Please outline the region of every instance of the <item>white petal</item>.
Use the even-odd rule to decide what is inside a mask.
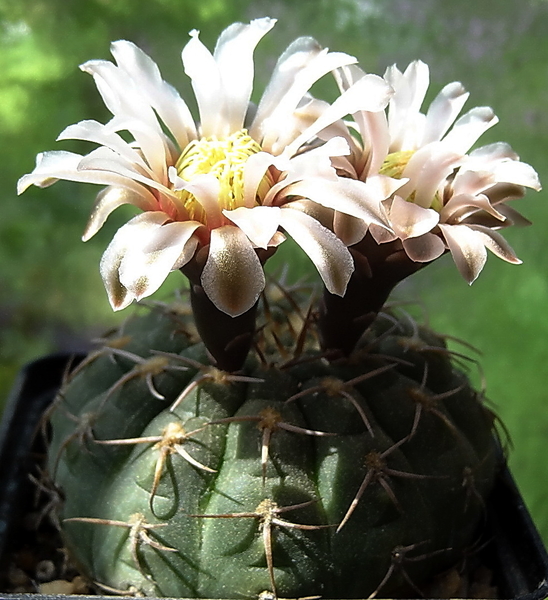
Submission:
[[[278,59],[272,75],[258,106],[256,114],[249,131],[252,138],[258,140],[262,139],[262,125],[264,120],[270,116],[293,84],[295,76],[323,50],[317,41],[309,37],[302,37],[293,41]]]
[[[276,19],[264,18],[252,20],[249,24],[234,23],[222,32],[215,47],[214,56],[219,68],[224,92],[226,113],[225,117],[228,121],[231,132],[241,129],[247,112],[253,84],[254,70],[253,54],[256,46],[261,39],[276,23]]]
[[[457,172],[453,180],[451,185],[454,195],[469,194],[477,194],[482,192],[496,183],[494,176],[491,172],[484,170],[475,171],[468,170],[464,167],[461,167]],[[464,159],[463,164],[466,165],[466,159]]]
[[[155,179],[164,184],[166,183],[167,165],[172,164],[172,143],[160,128],[157,123],[153,126],[141,119],[132,117],[125,118],[118,116],[114,116],[106,126],[114,131],[129,131],[134,138],[136,146],[140,151],[149,167],[149,171]]]
[[[502,209],[507,205],[501,204],[518,199],[523,198],[525,194],[525,188],[517,185],[505,183],[497,183],[483,192],[489,199],[492,205],[502,212]]]
[[[130,130],[147,161],[151,168],[161,176],[165,176],[165,165],[166,161],[165,148],[165,137],[154,111],[128,74],[108,61],[94,60],[83,64],[80,68],[84,71],[92,74],[97,87],[107,107],[115,117],[134,124]]]
[[[223,214],[242,230],[256,247],[262,248],[266,249],[277,230],[279,225],[280,211],[279,207],[257,206],[252,208],[240,207],[232,211],[224,210]]]
[[[360,178],[364,180],[370,176],[378,173],[389,151],[390,145],[390,136],[387,118],[385,112],[379,112],[375,113],[362,111],[353,116],[358,126],[361,138],[363,141],[363,150],[361,158],[356,166],[356,170],[360,174]]]
[[[86,120],[69,126],[62,131],[57,138],[57,141],[71,139],[75,139],[89,141],[105,146],[123,156],[126,160],[139,166],[145,170],[150,169],[139,153],[119,135],[106,126],[93,120]]]
[[[447,178],[460,163],[461,157],[453,148],[445,146],[444,142],[434,142],[416,151],[412,156],[402,173],[403,177],[409,178],[409,182],[403,186],[398,192],[402,197],[406,198],[414,192],[413,202],[425,208],[431,207],[435,195],[443,180]]]
[[[344,117],[361,111],[374,112],[382,111],[386,106],[392,94],[392,89],[383,79],[375,75],[366,75],[357,82],[334,101],[315,122],[290,144],[290,154],[295,153],[300,146],[314,137],[322,130]]]
[[[470,152],[469,158],[472,163],[479,162],[483,164],[487,162],[490,162],[506,158],[513,160],[519,160],[519,157],[507,142],[497,142],[477,148]]]
[[[17,186],[17,193],[22,194],[26,189],[32,185],[44,188],[49,186],[61,179],[70,179],[71,176],[76,176],[78,165],[82,159],[82,155],[64,151],[52,151],[37,154],[35,167],[32,172],[24,175],[19,179]]]
[[[390,212],[390,224],[397,235],[402,239],[412,238],[421,236],[432,230],[439,223],[439,215],[435,210],[427,209],[407,201],[396,195],[392,202]]]
[[[163,212],[146,212],[135,217],[117,231],[102,257],[100,264],[100,271],[108,296],[111,305],[114,310],[120,310],[126,307],[136,298],[121,282],[119,270],[125,255],[130,254],[135,250],[139,251],[140,247],[152,230],[159,227],[170,218]]]
[[[329,208],[339,211],[364,220],[368,224],[375,223],[381,226],[387,226],[386,217],[380,201],[385,199],[377,195],[363,182],[346,178],[341,178],[337,181],[325,180],[321,178],[314,178],[310,177],[289,186],[285,192],[288,195],[302,196]]]
[[[202,207],[206,215],[207,224],[209,228],[214,228],[220,226],[222,222],[222,216],[219,196],[220,192],[220,183],[214,175],[206,173],[193,177],[191,181],[187,181],[178,176],[174,167],[171,167],[169,171],[170,179],[172,181],[174,190],[185,190],[192,194]]]
[[[211,230],[211,238],[208,257],[201,278],[201,283],[206,294],[217,308],[231,316],[235,317],[247,311],[254,306],[265,286],[265,280],[263,270],[257,255],[245,233],[237,227],[230,225]]]
[[[287,179],[296,180],[314,176],[322,177],[336,181],[337,177],[336,173],[332,165],[332,158],[336,157],[349,155],[350,149],[347,141],[341,137],[333,137],[321,145],[313,148],[295,156],[288,163],[285,169],[287,172]],[[285,151],[280,158],[286,157]]]
[[[505,204],[501,205],[497,207],[499,211],[505,218],[505,224],[511,225],[519,227],[529,226],[533,223],[522,215],[516,210]]]
[[[219,67],[212,54],[199,39],[199,33],[195,30],[190,33],[191,39],[182,51],[182,59],[185,72],[191,79],[200,114],[201,136],[208,137],[214,135],[221,137],[230,134],[227,123],[223,122],[223,116],[226,112],[224,91]]]
[[[157,112],[160,118],[172,133],[182,149],[193,139],[197,136],[194,121],[187,105],[174,88],[163,80],[157,65],[151,58],[134,44],[128,41],[120,40],[111,44],[111,51],[119,67],[129,75],[149,103]]]
[[[368,177],[365,183],[369,193],[384,200],[392,196],[395,192],[400,190],[407,182],[406,178],[397,179],[384,175],[376,174]]]
[[[484,226],[472,224],[470,227],[474,232],[480,236],[486,248],[505,261],[514,264],[520,264],[523,262],[516,256],[514,251],[502,235],[496,231]]]
[[[464,155],[472,147],[482,134],[497,123],[498,119],[490,107],[476,107],[458,119],[451,130],[445,137],[443,141],[456,152]]]
[[[497,182],[501,182],[510,183],[527,187],[540,191],[542,188],[537,172],[529,164],[513,160],[505,160],[499,162],[493,170],[494,177]]]
[[[275,163],[277,159],[270,154],[265,152],[258,152],[247,159],[244,165],[244,190],[243,205],[248,208],[252,208],[256,203],[257,190],[269,167]]]
[[[48,187],[60,179],[65,180],[111,186],[123,187],[133,191],[138,195],[146,199],[151,208],[155,203],[154,197],[150,192],[127,176],[126,171],[120,173],[112,172],[113,163],[109,163],[109,169],[105,171],[88,171],[82,170],[82,164],[97,152],[97,150],[87,156],[63,151],[53,151],[38,154],[36,158],[36,167],[32,172],[21,177],[18,183],[18,193],[20,194],[31,185],[36,185],[40,187]],[[101,147],[99,150],[108,150]],[[113,152],[111,156],[117,156]]]
[[[479,211],[486,212],[502,222],[505,220],[505,216],[493,207],[488,197],[483,194],[474,195],[470,194],[461,194],[451,197],[447,203],[442,209],[440,216],[442,222],[456,224],[457,222],[467,218]]]
[[[127,187],[134,186],[136,182],[157,190],[167,197],[171,197],[174,201],[178,201],[177,195],[170,189],[156,180],[141,174],[133,164],[127,162],[121,156],[105,147],[100,147],[83,157],[78,166],[79,171],[82,176],[81,181],[92,181],[92,178],[97,180],[96,182],[116,185],[116,181],[121,186],[125,180]]]
[[[381,227],[374,224],[370,224],[369,231],[374,240],[379,244],[387,243],[395,240],[399,238],[394,234],[392,230],[389,230],[384,227]]]
[[[441,256],[445,251],[445,244],[436,234],[428,233],[419,237],[409,238],[403,241],[402,243],[405,250],[410,259],[416,262],[426,263],[434,260]]]
[[[469,96],[465,89],[460,82],[454,82],[445,86],[430,105],[426,115],[425,129],[422,141],[422,145],[435,141],[440,141],[455,120],[462,109]]]
[[[314,83],[326,74],[344,65],[356,62],[355,58],[343,53],[329,53],[325,50],[314,56],[306,66],[295,73],[292,84],[269,115],[261,123],[262,144],[267,150],[274,144],[279,134],[280,127],[283,127],[287,120]],[[258,120],[258,115],[254,122]]]
[[[487,259],[487,254],[482,236],[465,225],[450,225],[440,224],[439,227],[443,234],[456,265],[459,271],[466,281],[470,284],[476,279],[483,268]]]
[[[298,210],[292,210],[290,204],[287,208],[282,208],[280,215],[280,224],[309,257],[315,265],[321,276],[328,291],[333,294],[343,296],[354,268],[353,260],[347,248],[336,235],[313,218]]]
[[[187,222],[173,222],[150,227],[139,232],[141,236],[140,243],[132,248],[132,252],[126,252],[122,260],[119,270],[119,278],[121,283],[136,300],[149,296],[158,289],[175,266],[187,262],[191,258],[185,250],[188,243],[196,230],[202,224],[192,221]],[[191,243],[191,247],[194,251],[197,244]],[[186,257],[184,261],[180,260],[182,255]]]
[[[389,127],[391,138],[391,151],[411,149],[416,149],[418,139],[422,141],[425,117],[419,112],[429,85],[429,68],[423,61],[413,61],[403,74],[395,67],[389,68],[385,74],[385,78],[393,88],[395,92],[389,103],[388,115]]]
[[[369,228],[367,223],[364,220],[336,211],[335,210],[333,218],[333,229],[338,238],[347,246],[351,246],[361,241],[366,234]]]
[[[98,194],[89,218],[86,228],[82,237],[82,241],[87,241],[93,237],[102,226],[110,214],[117,208],[125,204],[132,204],[144,211],[153,209],[146,196],[144,197],[129,189],[111,186],[102,191]]]

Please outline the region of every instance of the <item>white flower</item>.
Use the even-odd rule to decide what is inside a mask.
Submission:
[[[432,102],[425,115],[420,111],[429,85],[429,68],[422,61],[414,61],[403,73],[393,66],[386,71],[385,78],[394,91],[386,112],[359,112],[354,114],[355,126],[364,142],[358,142],[350,132],[343,134],[352,148],[349,155],[334,158],[334,165],[346,176],[366,181],[379,174],[402,180],[402,184],[384,204],[387,212],[390,228],[373,225],[369,229],[378,243],[400,240],[409,258],[417,262],[430,262],[449,249],[461,274],[470,284],[477,278],[486,260],[486,247],[508,262],[520,262],[506,241],[496,230],[524,220],[516,211],[507,206],[506,202],[523,196],[525,187],[540,190],[538,176],[531,166],[522,162],[507,144],[499,143],[469,151],[484,132],[499,121],[490,107],[476,107],[457,119],[469,95],[458,81],[445,86]],[[344,90],[355,86],[355,80],[364,76],[356,66],[346,66],[339,73],[339,86]]]
[[[370,223],[385,224],[381,201],[389,195],[376,186],[356,188],[350,183],[340,184],[331,159],[350,152],[346,140],[325,133],[332,123],[357,110],[384,111],[392,90],[381,77],[367,76],[357,82],[359,97],[352,85],[327,112],[307,95],[312,85],[323,75],[356,62],[353,57],[323,49],[311,38],[297,38],[281,56],[253,117],[249,108],[254,74],[253,52],[258,42],[274,26],[275,20],[263,17],[248,24],[235,23],[221,33],[212,55],[194,30],[181,55],[185,71],[190,78],[201,116],[197,123],[177,91],[163,80],[156,64],[130,41],[115,41],[110,48],[117,64],[101,60],[88,61],[81,68],[93,76],[98,89],[113,117],[106,125],[87,120],[67,127],[57,139],[82,139],[100,145],[86,156],[62,151],[40,153],[35,170],[19,179],[19,194],[32,184],[44,187],[62,179],[109,186],[99,194],[83,239],[87,240],[97,232],[111,212],[122,204],[133,204],[143,211],[120,229],[103,255],[101,271],[112,307],[119,309],[156,291],[171,271],[197,262],[201,286],[217,308],[234,317],[252,308],[265,285],[261,260],[285,239],[282,230],[294,238],[316,265],[329,291],[342,296],[353,270],[353,261],[345,245],[335,234],[312,217],[295,201],[304,198]],[[323,144],[312,144],[318,131],[317,121],[324,132]],[[120,132],[128,131],[134,139],[128,144]]]

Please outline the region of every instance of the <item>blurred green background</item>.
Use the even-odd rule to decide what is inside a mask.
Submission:
[[[467,106],[491,105],[501,120],[480,142],[508,141],[526,162],[532,163],[548,186],[548,1],[542,0],[305,0],[233,1],[207,0],[0,0],[0,168],[3,194],[0,215],[0,399],[5,397],[20,365],[46,352],[75,348],[128,314],[112,314],[98,272],[99,259],[115,230],[131,214],[120,209],[97,236],[85,245],[79,242],[97,187],[62,183],[43,191],[34,187],[18,198],[15,191],[17,178],[33,169],[36,152],[55,148],[88,152],[92,147],[73,143],[55,144],[55,137],[66,125],[91,117],[104,122],[109,118],[90,77],[80,72],[77,65],[91,58],[109,58],[109,41],[124,38],[135,41],[159,63],[163,74],[187,99],[192,97],[179,57],[191,29],[201,29],[203,39],[211,48],[220,30],[231,22],[267,15],[280,19],[274,30],[262,41],[257,52],[257,89],[262,89],[277,56],[297,35],[313,35],[325,46],[356,55],[366,70],[382,74],[387,66],[396,62],[402,68],[418,57],[431,65],[430,99],[447,82],[460,79],[472,94]],[[525,264],[515,268],[491,256],[480,279],[469,289],[447,256],[397,289],[397,298],[417,300],[435,328],[463,339],[479,349],[488,392],[512,437],[511,466],[540,531],[548,542],[548,374],[548,255],[544,247],[548,229],[547,194],[530,192],[518,205],[535,226],[510,232],[506,235]],[[295,274],[313,269],[287,245],[276,261],[289,261]],[[158,294],[165,295],[183,282],[176,272]]]

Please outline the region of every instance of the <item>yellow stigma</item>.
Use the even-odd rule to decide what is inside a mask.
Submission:
[[[404,170],[415,152],[416,151],[409,150],[393,152],[387,155],[379,171],[380,174],[397,179],[402,179]],[[437,192],[431,202],[430,208],[440,212],[443,206],[442,200]],[[414,191],[404,199],[409,202],[414,202],[415,195],[415,191]]]
[[[247,130],[241,130],[223,139],[218,139],[214,136],[208,137],[193,141],[185,148],[176,165],[178,175],[186,181],[190,181],[199,174],[213,174],[220,183],[219,201],[221,209],[231,210],[243,206],[244,192],[244,168],[249,157],[261,151],[260,145],[248,135]],[[180,196],[192,218],[203,220],[203,210],[192,194],[184,190],[179,192]],[[255,202],[259,204],[269,188],[266,176],[259,186]]]

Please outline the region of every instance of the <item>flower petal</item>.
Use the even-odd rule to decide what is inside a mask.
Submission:
[[[538,175],[531,165],[520,161],[510,160],[505,160],[499,162],[493,170],[494,178],[498,182],[510,183],[527,187],[540,191],[542,188]]]
[[[369,232],[375,241],[379,244],[390,242],[398,239],[397,235],[391,230],[386,229],[385,227],[381,227],[374,224],[371,224],[369,228]]]
[[[422,140],[423,134],[425,117],[419,112],[429,85],[429,67],[423,62],[418,60],[411,62],[403,74],[394,66],[388,68],[384,76],[395,92],[389,103],[388,118],[391,141],[390,152],[402,150],[416,149],[418,145],[418,140]]]
[[[410,259],[416,262],[427,263],[431,262],[439,257],[445,252],[446,248],[444,242],[436,234],[428,233],[419,237],[408,238],[402,241],[403,247]]]
[[[150,207],[155,205],[154,196],[144,187],[140,185],[127,176],[125,171],[121,173],[112,172],[110,162],[108,171],[90,171],[82,170],[82,163],[99,150],[104,150],[100,148],[86,156],[64,151],[52,151],[38,154],[36,158],[36,167],[32,172],[21,177],[18,183],[18,194],[22,193],[31,185],[42,187],[48,187],[60,179],[65,180],[121,187],[134,191],[138,195],[146,199]],[[118,155],[110,151],[112,156]],[[149,180],[142,178],[144,182]]]
[[[129,163],[118,154],[105,147],[101,146],[82,158],[78,166],[78,170],[82,177],[79,181],[88,181],[97,183],[116,184],[133,189],[136,182],[159,191],[163,195],[172,199],[173,201],[178,202],[178,197],[172,190],[156,180],[141,174],[133,164]],[[141,185],[136,189],[141,189]]]
[[[266,249],[278,228],[279,220],[280,208],[276,207],[260,206],[256,206],[252,208],[240,207],[234,210],[224,210],[223,214],[242,230],[255,246]]]
[[[201,283],[206,294],[217,308],[233,317],[240,315],[252,308],[257,301],[265,285],[264,271],[257,255],[245,233],[237,227],[229,225],[212,230],[208,257],[201,276]]]
[[[114,310],[120,310],[126,307],[135,299],[135,295],[128,290],[122,283],[120,279],[120,268],[125,256],[135,251],[139,251],[140,247],[153,230],[159,227],[169,219],[168,215],[159,211],[143,213],[135,217],[118,230],[103,255],[100,264],[100,271],[108,296],[111,305]]]
[[[361,241],[366,234],[369,228],[367,223],[364,220],[336,211],[335,210],[333,218],[333,229],[338,238],[347,246],[351,246]]]
[[[451,184],[452,191],[454,195],[460,195],[464,194],[471,195],[477,194],[482,192],[496,183],[493,173],[490,172],[483,169],[475,170],[469,170],[464,166],[462,166],[458,170]],[[464,165],[466,164],[466,157],[463,162]]]
[[[248,24],[234,23],[224,30],[219,37],[214,52],[214,58],[218,65],[221,76],[225,100],[226,118],[231,132],[237,131],[243,127],[244,119],[247,112],[253,84],[254,70],[253,54],[256,46],[263,36],[270,31],[277,21],[268,17],[253,20]]]
[[[362,181],[373,175],[378,173],[389,151],[390,145],[390,136],[388,128],[388,123],[385,112],[368,112],[362,111],[353,116],[358,126],[361,138],[364,142],[364,146],[361,158],[357,161],[356,169]]]
[[[469,226],[477,235],[479,235],[486,248],[505,261],[514,264],[520,264],[523,262],[516,256],[514,251],[502,235],[490,228],[473,224]]]
[[[192,80],[192,85],[199,109],[201,128],[201,136],[208,137],[213,135],[225,136],[231,133],[222,118],[225,113],[225,96],[220,69],[212,54],[199,39],[199,32],[195,30],[190,32],[191,39],[184,48],[182,52],[182,59],[185,72]]]
[[[119,278],[121,283],[136,300],[149,296],[159,288],[171,271],[189,261],[196,247],[195,240],[190,245],[191,252],[187,251],[187,246],[194,233],[202,225],[195,221],[163,223],[158,227],[152,226],[140,232],[142,236],[139,244],[134,246],[131,252],[126,252],[119,267]]]
[[[482,236],[465,225],[451,225],[439,224],[439,227],[447,243],[459,272],[469,284],[473,283],[483,268],[487,259],[487,254]]]
[[[309,257],[317,268],[328,291],[333,294],[343,296],[354,268],[353,260],[347,248],[336,235],[313,218],[298,210],[292,210],[290,205],[286,208],[282,208],[280,212],[280,224]]]
[[[490,107],[478,107],[474,108],[457,120],[450,132],[445,136],[443,142],[457,153],[466,154],[479,138],[482,134],[497,123],[498,119]]]
[[[505,204],[503,204],[497,207],[499,212],[504,216],[505,220],[504,225],[511,225],[519,227],[529,226],[533,223],[522,215],[518,211],[511,207]]]
[[[86,120],[69,126],[62,131],[57,138],[57,141],[72,139],[83,140],[93,142],[105,146],[124,157],[127,161],[139,166],[144,170],[148,171],[149,167],[138,152],[119,135],[110,128],[93,120]]]
[[[446,85],[436,97],[430,105],[426,114],[425,129],[422,141],[422,145],[435,141],[441,140],[455,120],[462,109],[469,95],[460,82],[453,82]]]
[[[161,119],[172,133],[182,150],[191,140],[197,137],[195,124],[189,109],[185,102],[174,88],[163,80],[159,69],[155,62],[145,53],[133,43],[125,40],[120,40],[112,43],[111,51],[119,67],[129,75],[148,102],[156,111]]]
[[[243,205],[248,208],[255,206],[257,201],[257,191],[269,167],[276,163],[278,159],[270,154],[262,151],[249,157],[245,163],[244,168],[244,190]]]
[[[475,149],[471,152],[463,163],[463,169],[477,171],[486,171],[492,174],[495,181],[525,186],[539,191],[541,187],[537,172],[529,165],[519,161],[519,157],[508,144],[502,142],[498,142]]]
[[[82,158],[82,155],[64,151],[52,151],[37,154],[35,167],[32,172],[24,175],[18,180],[17,191],[19,195],[32,185],[44,188],[52,185],[60,179],[69,179],[68,175],[76,175],[78,166]]]
[[[316,81],[328,73],[342,66],[356,62],[355,58],[343,53],[333,52],[323,51],[312,57],[306,66],[295,72],[292,83],[275,107],[273,107],[269,115],[264,117],[261,126],[262,141],[260,140],[264,149],[270,150],[277,155],[281,149],[276,147],[276,142],[287,121],[302,99]],[[259,112],[254,121],[254,125],[258,118]]]
[[[404,199],[413,193],[413,203],[428,209],[434,201],[436,193],[441,183],[450,175],[460,162],[461,156],[442,142],[433,142],[416,151],[413,155],[404,169],[402,175],[410,180],[398,192]]]
[[[390,210],[390,224],[396,234],[401,240],[422,236],[433,229],[439,223],[439,214],[434,210],[421,207],[411,202],[407,202],[397,195],[396,195],[392,202]]]
[[[388,83],[377,75],[365,75],[347,90],[325,109],[321,116],[286,148],[285,152],[295,154],[299,147],[314,137],[321,131],[344,117],[361,111],[372,112],[380,112],[385,108],[393,92]]]
[[[487,213],[502,222],[505,220],[505,216],[493,207],[488,197],[483,194],[471,195],[473,194],[458,194],[451,197],[445,206],[441,209],[440,217],[442,222],[452,224],[457,224],[458,222],[471,217],[473,221],[474,213],[483,212]]]
[[[208,227],[213,228],[220,226],[222,222],[222,215],[219,201],[220,187],[219,182],[215,176],[208,173],[196,175],[191,181],[187,181],[178,176],[175,167],[170,167],[169,172],[170,180],[172,181],[174,190],[185,190],[192,194],[204,210]]]
[[[93,77],[98,90],[105,104],[115,117],[133,125],[132,129],[128,127],[151,168],[161,178],[165,177],[166,149],[166,140],[155,113],[136,85],[128,74],[109,61],[93,60],[87,62],[80,66],[81,70],[90,73]]]
[[[387,226],[386,216],[380,201],[385,199],[361,181],[344,178],[340,178],[336,181],[315,177],[310,177],[292,184],[284,191],[288,195],[302,196],[319,204],[364,220],[368,225],[372,223],[383,226]]]
[[[132,190],[125,188],[109,186],[98,194],[85,230],[81,240],[87,241],[96,234],[105,222],[109,215],[117,208],[125,204],[132,204],[144,211],[150,210],[153,208],[149,202],[147,196],[143,197]]]
[[[320,44],[311,37],[300,37],[293,41],[279,57],[269,82],[258,106],[256,114],[249,130],[251,137],[257,140],[261,140],[263,136],[263,121],[269,117],[293,84],[296,74],[305,68],[308,63],[322,51]]]

